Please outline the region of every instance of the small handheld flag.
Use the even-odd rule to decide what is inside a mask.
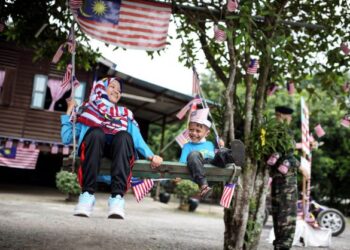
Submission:
[[[316,133],[317,137],[319,137],[319,138],[325,135],[325,132],[319,123],[314,129]]]
[[[250,62],[248,66],[247,73],[248,74],[252,75],[257,73],[257,70],[259,66],[259,61],[256,59],[250,59]]]
[[[132,183],[132,188],[134,192],[135,197],[138,203],[139,202],[145,197],[145,196],[152,188],[154,184],[153,180],[151,179],[143,179],[145,180],[140,180],[133,182]]]
[[[220,201],[220,205],[226,208],[229,208],[234,192],[235,186],[235,184],[226,184],[224,188],[222,196]]]
[[[233,12],[238,8],[238,4],[237,0],[228,0],[227,5],[227,9],[229,12]]]
[[[182,148],[184,145],[185,144],[190,141],[189,132],[186,128],[185,130],[180,133],[175,139],[176,141],[180,146]]]
[[[227,37],[226,38],[226,34],[225,31],[218,28],[219,27],[215,25],[214,28],[214,39],[219,42],[221,42],[225,41]]]

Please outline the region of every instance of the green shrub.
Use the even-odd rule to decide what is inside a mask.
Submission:
[[[56,174],[56,185],[59,191],[66,194],[79,194],[81,191],[80,186],[77,180],[77,175],[74,173],[68,171],[64,171],[62,170]]]
[[[180,199],[180,203],[187,203],[188,199],[189,198],[194,195],[198,193],[199,191],[198,185],[192,181],[188,180],[181,180],[177,185],[175,189],[175,193]]]

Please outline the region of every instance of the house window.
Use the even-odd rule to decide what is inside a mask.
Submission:
[[[34,80],[33,90],[32,94],[32,98],[31,107],[33,108],[37,108],[41,109],[43,108],[45,103],[45,99],[47,87],[47,76],[43,75],[35,75]]]
[[[71,96],[71,90],[69,86],[62,88],[61,85],[62,81],[58,79],[53,78],[49,78],[44,75],[35,75],[34,80],[31,107],[38,109],[46,109],[50,111],[66,111],[67,107],[66,99]],[[78,105],[84,101],[85,96],[86,82],[80,82],[80,86],[75,89],[75,99]]]

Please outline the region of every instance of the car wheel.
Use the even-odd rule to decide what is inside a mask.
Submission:
[[[346,224],[344,216],[341,212],[335,209],[328,209],[319,213],[317,217],[317,221],[320,226],[324,228],[328,228],[332,230],[332,236],[337,236],[341,234],[345,229]]]

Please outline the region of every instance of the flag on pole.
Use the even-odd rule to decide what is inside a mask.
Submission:
[[[68,48],[68,50],[71,54],[75,51],[76,47],[76,41],[75,41],[73,32],[70,32],[68,36],[66,44]]]
[[[183,146],[183,145],[190,141],[189,132],[189,130],[185,129],[185,130],[180,133],[180,134],[175,137],[176,142],[180,145],[181,149]]]
[[[197,105],[201,103],[202,103],[201,97],[197,96],[193,99],[182,108],[176,115],[177,118],[181,120],[185,115],[188,111],[189,110],[191,109],[194,104]]]
[[[316,133],[317,137],[319,137],[319,138],[325,135],[325,132],[319,123],[314,129]]]
[[[225,31],[221,29],[216,25],[214,27],[214,38],[217,42],[221,42],[225,41],[227,37]]]
[[[257,70],[259,66],[259,61],[256,59],[250,59],[250,62],[248,66],[247,73],[252,75],[257,73]]]
[[[132,183],[132,188],[137,202],[140,202],[145,196],[152,188],[154,184],[153,180],[151,179],[143,179],[145,180],[141,180],[133,182]]]
[[[72,65],[70,64],[68,64],[66,70],[65,74],[62,81],[61,86],[62,88],[66,88],[69,84],[71,80],[72,69]]]
[[[83,6],[78,10],[77,21],[82,31],[94,38],[103,42],[117,46],[127,48],[150,50],[158,50],[164,48],[167,44],[166,40],[168,32],[170,17],[172,10],[170,4],[155,2],[140,0],[119,0],[111,1],[101,0],[97,1],[93,0],[85,0]]]
[[[226,208],[229,208],[234,192],[235,186],[235,184],[226,184],[224,188],[222,196],[220,201],[220,205]]]
[[[227,9],[229,12],[233,12],[238,8],[238,4],[237,0],[228,0],[227,5]]]
[[[33,150],[26,148],[15,148],[16,153],[15,151],[15,156],[12,158],[8,158],[1,155],[0,156],[0,165],[7,167],[15,168],[28,169],[35,169],[35,168],[39,154],[40,151],[37,149]],[[14,149],[12,148],[11,149],[12,152]]]
[[[69,0],[69,6],[73,13],[76,14],[78,13],[78,11],[83,4],[83,0]]]
[[[198,74],[194,68],[193,69],[192,89],[192,95],[195,96],[200,95],[200,82]]]

